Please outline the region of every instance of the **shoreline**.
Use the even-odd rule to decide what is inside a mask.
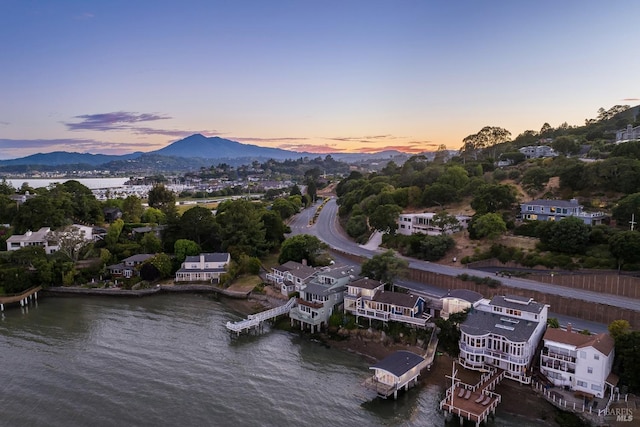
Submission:
[[[160,285],[154,288],[141,290],[133,290],[68,287],[50,288],[43,291],[43,296],[60,297],[87,296],[100,296],[137,298],[154,295],[176,293],[211,294],[224,297],[221,302],[238,313],[245,316],[284,304],[287,300],[271,290],[261,294],[255,294],[251,292],[229,291],[207,285]],[[505,380],[495,390],[504,397],[498,408],[498,413],[543,425],[558,426],[555,420],[557,409],[529,387]],[[332,339],[327,333],[318,334],[323,344],[337,350],[354,354],[372,364],[381,360],[398,350],[405,350],[420,354],[424,353],[424,348],[402,344],[386,344],[381,336],[375,335],[371,337],[349,336],[341,340]],[[450,384],[446,376],[451,374],[453,358],[446,354],[438,353],[430,370],[421,373],[418,386],[437,385],[443,393]],[[476,372],[459,369],[459,377],[465,382],[474,384],[479,376]],[[297,331],[288,331],[310,340],[314,339],[314,335]]]

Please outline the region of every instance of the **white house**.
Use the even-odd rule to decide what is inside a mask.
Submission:
[[[640,126],[633,127],[631,124],[628,124],[626,128],[616,131],[616,144],[622,143],[635,140],[640,140]]]
[[[477,292],[465,289],[455,289],[448,291],[447,294],[441,297],[442,307],[440,311],[440,317],[446,320],[452,314],[462,312],[472,307],[476,307],[483,300],[483,296]]]
[[[436,213],[414,213],[412,214],[400,214],[397,220],[397,233],[404,235],[411,235],[416,233],[420,233],[430,235],[439,235],[445,233],[453,233],[467,228],[471,218],[470,216],[462,215],[454,215],[459,224],[453,224],[445,227],[444,229],[439,226],[434,224],[433,220]]]
[[[573,332],[570,328],[566,330],[549,328],[543,338],[544,343],[540,358],[540,370],[543,375],[556,386],[567,387],[574,391],[578,391],[589,396],[603,397],[606,390],[607,385],[613,388],[617,385],[617,377],[611,373],[614,356],[614,341],[612,337],[605,333],[594,335],[585,335]]]
[[[459,345],[460,349],[459,362],[466,368],[483,371],[497,368],[505,371],[505,377],[510,378],[524,384],[529,384],[531,380],[531,374],[530,369],[532,361],[537,354],[536,349],[545,331],[548,313],[548,305],[538,303],[529,298],[514,296],[495,296],[491,301],[483,300],[468,315],[466,320],[460,325],[461,335]]]
[[[554,157],[558,156],[557,152],[551,147],[546,145],[539,145],[537,146],[528,146],[520,148],[519,151],[526,156],[527,159],[536,158],[550,157]]]
[[[49,254],[56,252],[59,248],[58,243],[49,239],[49,234],[51,230],[50,227],[43,227],[36,231],[28,230],[25,234],[21,235],[16,234],[9,237],[6,242],[8,251],[14,251],[25,247],[34,246],[39,246],[44,248],[46,253]]]
[[[187,256],[180,269],[176,272],[175,281],[180,282],[205,281],[213,283],[219,283],[220,276],[225,273],[231,259],[229,253],[203,253],[196,256]]]

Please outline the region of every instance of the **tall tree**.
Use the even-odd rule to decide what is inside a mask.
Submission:
[[[408,262],[405,260],[397,257],[393,251],[389,250],[383,253],[375,255],[370,259],[366,260],[361,266],[361,271],[360,275],[364,277],[368,277],[386,284],[393,284],[396,278],[404,276],[408,267]]]
[[[160,185],[154,185],[148,194],[148,203],[149,207],[156,208],[160,210],[168,217],[176,215],[176,198],[174,193],[163,185],[159,184]]]
[[[302,262],[303,260],[307,261],[309,265],[316,266],[321,254],[325,250],[326,245],[316,237],[308,234],[299,234],[291,237],[285,240],[282,245],[278,262],[282,264],[288,261]]]

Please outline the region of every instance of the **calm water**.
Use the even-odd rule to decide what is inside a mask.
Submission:
[[[109,188],[115,188],[122,187],[123,185],[129,178],[119,177],[121,178],[79,178],[74,180],[76,180],[85,186],[90,189]],[[66,178],[54,179],[19,178],[14,179],[7,179],[7,182],[17,189],[21,188],[22,184],[26,182],[31,187],[35,189],[38,188],[47,187],[53,183],[63,183],[71,179]]]
[[[367,362],[354,355],[330,349],[282,331],[272,330],[258,336],[230,337],[224,325],[229,320],[238,320],[241,316],[229,310],[224,304],[196,295],[168,295],[136,299],[100,298],[46,298],[24,310],[13,307],[5,311],[0,321],[0,425],[5,426],[406,426],[444,426],[444,419],[436,410],[440,391],[434,386],[416,388],[400,395],[397,401],[369,400],[360,383],[370,375]],[[498,419],[494,425],[503,426],[518,424]]]

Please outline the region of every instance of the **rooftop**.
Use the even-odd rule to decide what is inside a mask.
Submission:
[[[466,320],[460,327],[463,332],[469,335],[476,336],[485,336],[491,334],[502,336],[512,342],[527,342],[532,335],[538,324],[536,322],[513,318],[487,312],[476,310],[469,313]]]
[[[595,335],[586,335],[555,328],[548,328],[543,338],[546,341],[552,341],[558,343],[575,346],[577,348],[583,348],[591,346],[598,350],[601,353],[608,356],[614,348],[615,343],[613,339],[609,334],[603,333]]]
[[[489,304],[492,306],[496,306],[518,310],[537,314],[541,313],[545,306],[546,305],[539,303],[535,302],[532,298],[523,297],[512,295],[508,295],[506,296],[494,296]]]
[[[372,369],[378,369],[386,371],[398,377],[403,375],[426,360],[423,357],[408,351],[402,350],[394,353],[369,368]]]

